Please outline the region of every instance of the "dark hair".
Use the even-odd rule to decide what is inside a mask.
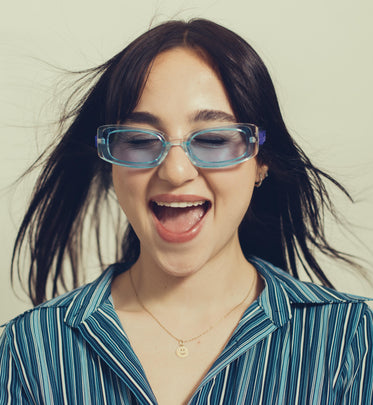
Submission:
[[[47,154],[42,155],[35,165],[43,163],[44,167],[39,177],[29,206],[16,239],[12,261],[12,276],[16,266],[20,277],[20,259],[24,246],[29,248],[31,260],[28,279],[29,295],[35,305],[47,298],[47,284],[51,282],[51,296],[59,294],[59,285],[67,289],[66,276],[70,267],[72,278],[71,287],[78,286],[83,246],[83,232],[86,221],[96,231],[98,256],[102,265],[99,214],[107,206],[112,185],[110,165],[97,157],[94,142],[97,126],[123,121],[136,105],[141,94],[150,66],[159,53],[175,47],[188,47],[205,55],[222,80],[238,122],[253,123],[267,130],[267,141],[260,150],[258,161],[269,166],[269,176],[254,193],[250,207],[239,228],[240,242],[245,256],[255,255],[267,260],[298,277],[299,263],[312,279],[312,274],[325,285],[332,286],[315,259],[314,248],[332,257],[350,262],[349,257],[334,249],[327,241],[324,232],[323,218],[325,209],[336,214],[323,181],[328,179],[348,196],[346,190],[332,178],[314,166],[290,136],[283,121],[273,85],[267,69],[258,55],[244,40],[230,30],[208,20],[196,19],[189,22],[175,21],[166,22],[148,31],[103,65],[85,72],[86,81],[94,82],[77,105],[64,113],[60,123],[69,122],[68,128],[62,131],[59,143]],[[130,224],[125,231],[118,230],[118,247],[116,260],[131,263],[139,256],[139,241]],[[85,82],[77,89],[78,94],[85,86]],[[96,214],[90,216],[90,209]]]

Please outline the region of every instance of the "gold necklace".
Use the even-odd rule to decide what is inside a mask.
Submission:
[[[137,300],[140,305],[145,312],[152,317],[155,322],[170,336],[178,342],[178,346],[175,352],[178,357],[183,358],[187,357],[189,354],[189,349],[184,344],[195,340],[203,336],[209,332],[218,324],[225,319],[235,310],[245,302],[249,297],[254,287],[254,283],[253,282],[248,292],[242,301],[241,301],[231,309],[222,317],[212,325],[201,333],[200,334],[189,339],[183,340],[177,337],[163,325],[149,309],[144,305],[139,296],[135,287],[132,276],[132,272],[133,271],[129,270],[130,281]]]

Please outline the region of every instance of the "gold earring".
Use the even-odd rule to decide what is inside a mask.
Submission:
[[[255,187],[259,188],[262,184],[263,180],[268,177],[268,173],[267,171],[264,175],[264,177],[262,173],[259,174],[259,181],[256,181],[255,183]]]

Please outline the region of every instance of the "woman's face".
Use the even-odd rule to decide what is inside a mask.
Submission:
[[[255,181],[259,178],[256,158],[237,165],[220,169],[205,169],[194,167],[180,146],[171,148],[167,156],[160,166],[148,169],[135,169],[113,165],[112,171],[114,187],[119,202],[140,241],[141,251],[139,260],[149,265],[157,266],[167,273],[177,276],[185,276],[198,270],[218,257],[233,258],[240,249],[237,229],[250,203]],[[185,139],[190,132],[236,121],[224,88],[217,75],[201,56],[191,50],[183,48],[177,48],[161,54],[156,58],[138,104],[126,122],[127,125],[158,130],[166,133],[169,141]]]

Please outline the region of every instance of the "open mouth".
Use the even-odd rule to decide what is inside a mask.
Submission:
[[[198,225],[211,207],[211,202],[207,200],[201,200],[199,201],[177,201],[173,202],[153,201],[150,202],[150,207],[157,219],[164,229],[173,234],[183,234],[189,232]]]

